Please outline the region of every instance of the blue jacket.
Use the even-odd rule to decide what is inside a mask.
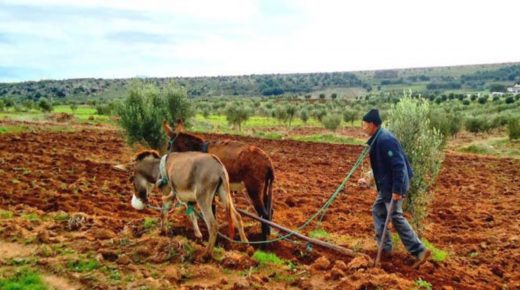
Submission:
[[[375,137],[375,140],[371,147],[369,155],[372,169],[378,192],[381,194],[385,201],[389,202],[393,193],[397,193],[404,196],[410,187],[410,180],[413,176],[413,172],[409,163],[408,159],[396,137],[390,132],[383,128],[379,128],[377,132],[366,142],[370,145]]]

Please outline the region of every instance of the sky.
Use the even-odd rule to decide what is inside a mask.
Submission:
[[[520,1],[512,0],[475,1],[449,0],[359,0],[353,1],[305,0],[85,0],[0,0],[0,82],[36,81],[46,79],[204,76],[347,71],[511,62],[520,62]]]

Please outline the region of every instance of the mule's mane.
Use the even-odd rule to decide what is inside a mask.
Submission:
[[[152,156],[156,158],[160,158],[160,156],[158,152],[154,150],[143,150],[136,154],[134,158],[134,161],[140,161],[149,156]]]
[[[179,134],[179,138],[181,136],[191,140],[191,141],[195,141],[201,143],[205,142],[204,141],[204,139],[195,135],[188,133],[184,132],[180,132]]]

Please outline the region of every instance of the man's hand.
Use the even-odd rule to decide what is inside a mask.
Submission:
[[[364,178],[360,178],[357,183],[358,183],[358,186],[362,188],[368,188],[369,186],[369,185],[368,181]]]
[[[403,196],[397,193],[393,193],[392,196],[392,198],[394,201],[398,201],[402,199],[403,197]]]

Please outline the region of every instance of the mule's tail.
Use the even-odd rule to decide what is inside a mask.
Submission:
[[[274,171],[272,167],[269,167],[266,173],[264,188],[264,203],[268,217],[267,217],[271,222],[273,213],[272,206],[272,202],[273,196],[272,189],[275,176],[274,175]]]

